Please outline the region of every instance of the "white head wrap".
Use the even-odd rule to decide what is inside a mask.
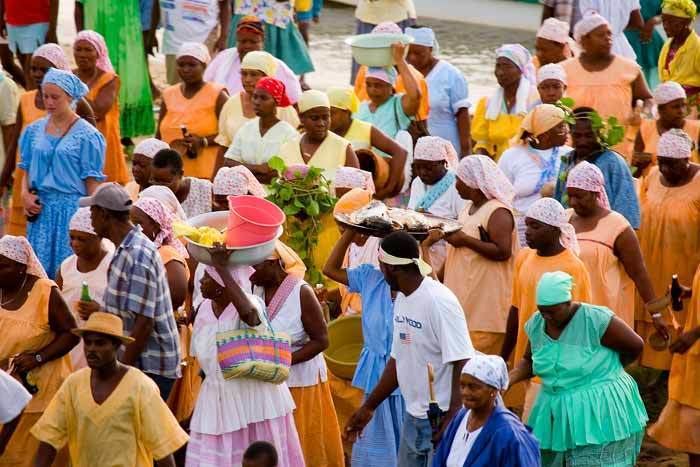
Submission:
[[[567,78],[566,73],[564,69],[560,64],[556,63],[551,63],[541,66],[537,73],[537,85],[541,84],[543,81],[550,80],[557,80],[561,82],[565,85],[567,85]]]
[[[685,90],[679,83],[672,81],[666,81],[666,82],[659,84],[654,91],[654,99],[657,105],[663,105],[672,101],[680,99],[686,99],[687,95]]]
[[[497,199],[508,207],[512,207],[512,202],[515,194],[514,187],[495,162],[489,157],[481,155],[472,155],[463,158],[456,169],[456,174],[459,179],[470,188],[480,190],[489,199]]]
[[[463,368],[461,373],[470,375],[482,382],[500,391],[507,389],[509,381],[507,365],[501,357],[496,355],[487,355],[477,354],[469,359]]]
[[[333,183],[335,188],[360,188],[374,194],[375,192],[375,187],[372,174],[367,171],[352,167],[340,167],[336,172],[335,178]]]
[[[213,194],[218,195],[237,196],[251,194],[254,196],[264,198],[266,193],[264,188],[249,169],[241,165],[233,167],[224,167],[220,168],[215,177],[213,183]]]
[[[161,150],[170,148],[169,144],[161,140],[154,138],[147,138],[136,145],[133,151],[134,154],[140,154],[145,156],[151,159]]]
[[[690,159],[694,144],[691,138],[682,129],[671,129],[662,134],[658,141],[657,152],[657,157],[663,158],[684,159]]]
[[[184,56],[189,56],[194,58],[205,64],[205,65],[209,63],[211,59],[209,52],[207,48],[204,44],[193,42],[184,42],[180,47],[176,56],[176,60]]]
[[[528,101],[532,87],[536,81],[536,75],[530,52],[520,44],[504,44],[496,50],[496,57],[499,58],[503,57],[508,59],[518,67],[522,74],[516,94],[516,100],[513,113],[520,115],[524,115],[527,113]],[[501,112],[504,104],[504,91],[502,87],[498,86],[495,92],[488,100],[487,106],[484,119],[493,121],[497,119]]]
[[[552,198],[542,198],[535,202],[527,211],[526,216],[527,217],[560,229],[560,242],[562,246],[573,251],[577,256],[580,251],[574,227],[568,221],[569,216],[566,211],[558,201]]]
[[[48,278],[44,269],[30,244],[28,240],[24,237],[19,236],[5,235],[0,240],[0,255],[9,259],[27,266],[27,273],[40,278]]]
[[[434,32],[431,28],[425,27],[419,28],[409,27],[403,32],[408,36],[414,38],[413,44],[433,48],[433,55],[438,55],[439,51],[439,46]]]
[[[567,44],[569,37],[570,27],[569,23],[555,18],[547,18],[540,27],[537,33],[537,37],[553,41],[562,44]]]
[[[450,169],[455,169],[459,162],[459,158],[451,142],[437,136],[424,136],[417,140],[414,150],[414,160],[439,161],[446,161]]]
[[[598,27],[605,25],[610,27],[609,22],[601,15],[594,11],[589,11],[584,14],[584,16],[574,27],[574,39],[580,43],[582,37],[588,34]]]
[[[419,256],[418,258],[404,258],[391,255],[384,250],[383,250],[380,245],[378,258],[380,262],[387,264],[400,266],[405,265],[415,264],[418,268],[422,276],[428,276],[432,271],[432,267]]]
[[[167,187],[154,185],[145,189],[139,193],[139,198],[147,197],[157,199],[175,216],[175,220],[179,221],[183,221],[187,220],[187,216],[178,200],[172,191]]]
[[[69,230],[77,231],[86,233],[94,235],[97,235],[92,225],[91,218],[91,211],[89,207],[83,207],[78,209],[72,217],[69,224]]]

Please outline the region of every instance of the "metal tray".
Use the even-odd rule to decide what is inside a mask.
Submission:
[[[346,227],[365,235],[382,238],[393,232],[402,230],[414,237],[417,241],[421,241],[426,238],[428,234],[428,230],[412,231],[401,228],[398,224],[394,224],[393,228],[389,230],[384,230],[376,229],[361,225],[353,224],[350,220],[350,214],[339,213],[334,216],[337,222]],[[446,234],[450,234],[460,230],[463,226],[456,220],[435,216],[425,213],[420,213],[432,222]]]

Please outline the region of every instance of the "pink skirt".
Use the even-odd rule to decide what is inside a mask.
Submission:
[[[247,427],[234,432],[217,435],[208,435],[195,432],[191,432],[186,454],[186,467],[218,467],[225,466],[238,467],[242,465],[243,455],[248,446],[256,441],[266,441],[274,445],[277,451],[279,460],[278,467],[304,467],[305,463],[293,415],[290,413],[285,416],[248,425]]]

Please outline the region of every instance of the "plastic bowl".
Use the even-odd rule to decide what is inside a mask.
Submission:
[[[350,37],[345,40],[346,44],[351,45],[352,55],[356,62],[362,65],[373,67],[388,67],[394,65],[391,50],[391,44],[398,42],[408,45],[413,42],[414,38],[404,34],[386,33],[378,33],[374,34],[363,34]]]
[[[242,196],[228,196],[229,207],[226,237],[226,245],[233,248],[257,245],[275,238],[278,228],[285,222],[285,214],[278,206],[271,202],[255,196],[242,195]]]
[[[328,326],[329,347],[324,352],[324,356],[328,367],[331,372],[338,377],[348,380],[353,379],[363,345],[363,339],[361,317],[360,315],[353,315],[339,318],[330,322]]]
[[[283,227],[279,226],[273,239],[259,244],[245,247],[228,247],[228,249],[233,251],[228,260],[230,265],[252,265],[260,263],[270,256],[275,249],[276,240],[283,234]],[[187,222],[194,227],[209,226],[221,230],[225,229],[228,223],[229,211],[214,212],[206,213],[190,218]],[[187,248],[191,256],[197,261],[204,264],[212,265],[211,256],[209,252],[210,248],[187,239]]]

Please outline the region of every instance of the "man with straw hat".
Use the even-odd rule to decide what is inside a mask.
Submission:
[[[83,339],[88,367],[71,374],[65,381],[31,432],[40,442],[35,462],[36,466],[50,466],[58,450],[67,445],[73,467],[105,465],[124,465],[143,467],[154,465],[159,467],[175,466],[172,454],[188,441],[188,437],[161,398],[157,385],[142,372],[118,361],[117,356],[122,346],[132,343],[134,339],[123,334],[122,320],[113,314],[97,312],[91,314],[85,325],[72,331]]]

